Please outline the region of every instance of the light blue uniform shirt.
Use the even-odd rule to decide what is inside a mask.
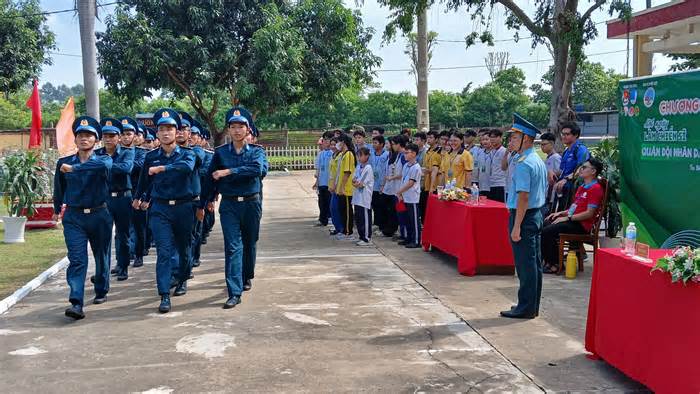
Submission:
[[[373,191],[380,192],[382,184],[386,175],[386,168],[389,155],[389,151],[384,151],[378,156],[373,148],[370,153],[370,163],[373,170],[374,182],[373,187]]]
[[[507,207],[510,209],[517,209],[518,192],[529,192],[527,209],[538,209],[544,206],[547,188],[547,171],[544,163],[540,157],[535,153],[533,148],[529,148],[520,154],[517,160],[510,190],[515,192],[509,192],[507,196]]]
[[[422,172],[421,166],[417,162],[413,164],[406,163],[402,170],[402,178],[400,188],[402,188],[408,184],[411,179],[415,183],[408,190],[403,193],[403,198],[405,203],[418,204],[420,199],[420,184]]]
[[[317,156],[315,165],[318,170],[318,186],[328,186],[329,171],[330,161],[332,159],[333,153],[330,149],[319,151]]]
[[[353,188],[352,203],[354,205],[363,207],[367,209],[371,209],[371,205],[374,180],[372,167],[368,162],[366,165],[358,164],[354,173],[353,180],[359,180],[364,186],[360,188]]]

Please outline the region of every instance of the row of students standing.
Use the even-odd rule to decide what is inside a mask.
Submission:
[[[145,226],[151,231],[157,249],[156,278],[158,293],[161,297],[159,311],[165,313],[171,310],[170,289],[177,296],[186,294],[192,268],[199,265],[200,248],[214,223],[213,203],[220,193],[224,201],[246,202],[224,212],[220,210],[223,223],[233,221],[224,232],[226,255],[226,280],[229,296],[223,308],[231,308],[240,302],[241,292],[251,288],[261,212],[262,179],[267,172],[267,162],[262,147],[248,143],[256,129],[249,112],[242,108],[232,108],[227,115],[227,127],[234,142],[218,148],[216,152],[204,150],[206,130],[188,114],[165,108],[154,113],[155,133],[148,131],[131,118],[105,118],[100,122],[86,116],[76,119],[73,125],[78,153],[59,160],[55,177],[54,210],[56,221],[65,203],[64,234],[70,263],[67,269],[67,280],[71,290],[66,315],[75,319],[83,319],[84,285],[88,265],[87,242],[91,246],[96,263],[95,275],[91,279],[95,287],[94,305],[104,303],[109,289],[112,225],[115,229],[115,253],[118,261],[113,272],[119,281],[128,279],[130,252],[134,253],[134,267],[141,266],[150,244]],[[144,148],[130,146],[134,139],[128,137],[145,131]],[[258,214],[246,214],[245,221],[236,216],[251,211]],[[104,147],[94,149],[100,139]]]

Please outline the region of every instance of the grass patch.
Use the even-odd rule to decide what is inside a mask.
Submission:
[[[26,230],[25,235],[25,244],[5,244],[1,242],[4,237],[4,223],[0,222],[0,299],[4,298],[25,284],[66,255],[66,251],[62,229]],[[7,215],[3,205],[0,209],[0,216]]]

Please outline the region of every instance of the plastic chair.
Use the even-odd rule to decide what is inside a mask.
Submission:
[[[700,231],[696,230],[684,230],[672,235],[661,245],[661,249],[672,249],[683,246],[689,246],[695,248],[700,248]]]

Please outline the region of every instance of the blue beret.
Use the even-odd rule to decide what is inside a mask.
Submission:
[[[102,134],[110,133],[115,134],[121,134],[123,130],[123,127],[119,120],[115,118],[106,117],[101,119],[100,123],[102,130]]]
[[[177,130],[181,128],[181,121],[179,113],[175,110],[170,108],[161,108],[154,113],[153,120],[154,125],[157,127],[161,125],[171,125],[176,126]]]
[[[538,128],[518,114],[514,112],[513,117],[513,124],[511,130],[515,132],[520,132],[531,137],[536,138],[537,134],[541,132],[538,129]]]
[[[72,129],[75,136],[76,135],[82,132],[87,132],[91,133],[95,135],[97,139],[101,139],[101,126],[99,122],[95,119],[91,117],[87,116],[83,116],[76,118],[72,125]]]

